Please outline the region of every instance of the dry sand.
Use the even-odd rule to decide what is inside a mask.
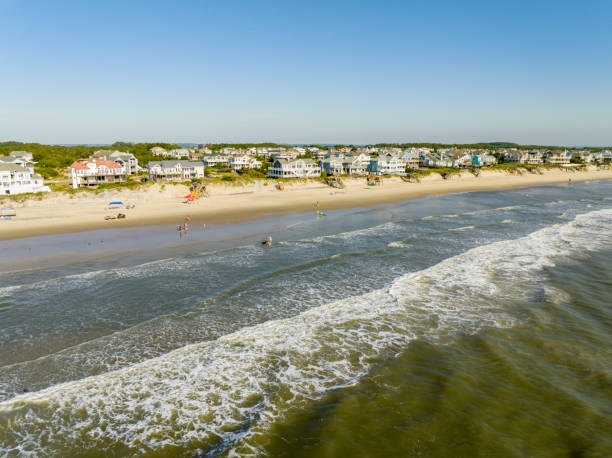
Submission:
[[[59,233],[131,226],[182,223],[186,216],[190,216],[194,224],[235,222],[296,212],[314,211],[314,204],[318,201],[322,209],[328,210],[377,205],[422,197],[427,195],[480,190],[486,190],[563,183],[591,180],[612,179],[612,170],[600,171],[569,172],[558,170],[545,170],[542,175],[527,173],[521,175],[511,174],[501,171],[484,171],[477,177],[468,172],[454,175],[445,181],[439,174],[432,174],[422,179],[420,183],[406,183],[397,177],[385,179],[382,186],[367,187],[364,179],[344,179],[345,189],[332,189],[318,181],[286,183],[284,191],[278,191],[275,180],[262,181],[242,186],[217,184],[209,185],[210,196],[189,204],[184,203],[184,196],[190,192],[184,185],[154,185],[138,190],[132,190],[68,193],[52,193],[39,200],[32,198],[19,202],[5,198],[0,200],[0,206],[10,205],[16,208],[17,216],[11,220],[0,220],[0,240]],[[107,210],[107,203],[117,200],[137,206],[132,210]],[[124,212],[127,219],[105,221],[104,216]]]

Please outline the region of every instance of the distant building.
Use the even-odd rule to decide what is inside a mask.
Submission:
[[[504,157],[506,161],[510,162],[519,163],[527,163],[528,157],[527,153],[526,153],[522,151],[515,150],[517,151],[507,151],[504,153]]]
[[[196,178],[203,178],[205,165],[201,162],[195,162],[184,160],[169,160],[165,161],[152,161],[148,163],[149,180],[160,181],[181,181],[190,180]]]
[[[211,154],[212,152],[212,150],[207,146],[203,145],[196,148],[198,149],[199,153],[204,155],[207,154]]]
[[[612,163],[612,151],[608,150],[604,150],[593,154],[593,161],[597,163],[598,164],[608,164]]]
[[[189,157],[190,154],[190,150],[186,148],[176,148],[178,149],[174,149],[167,152],[167,155],[179,159],[183,157]]]
[[[14,163],[0,162],[0,195],[12,195],[26,193],[49,192],[50,188],[44,185],[43,179],[41,175],[34,173],[32,169]]]
[[[126,183],[126,169],[115,162],[108,160],[91,159],[87,160],[75,161],[70,167],[71,171],[72,187],[77,188],[83,186],[93,187],[106,183]]]
[[[31,152],[23,151],[13,151],[9,153],[9,157],[16,159],[21,159],[26,161],[27,162],[33,162],[33,155]]]
[[[291,159],[279,158],[274,160],[273,167],[268,168],[268,176],[272,178],[302,178],[317,177],[321,175],[321,168],[311,159]]]
[[[220,152],[225,155],[234,155],[243,154],[241,153],[244,152],[239,149],[232,147],[225,147],[221,149]]]
[[[291,150],[278,149],[276,150],[270,150],[273,151],[273,156],[274,160],[279,159],[284,159],[291,160],[296,159],[298,155],[297,151]]]
[[[150,152],[154,155],[163,156],[168,155],[168,151],[164,148],[162,147],[156,146],[151,148],[150,147]]]

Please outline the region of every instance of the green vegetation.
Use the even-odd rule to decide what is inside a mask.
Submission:
[[[260,170],[256,169],[246,169],[238,171],[239,175],[248,177],[261,179],[263,178],[267,178],[267,177],[266,173],[265,173]]]
[[[437,173],[443,176],[448,176],[456,173],[460,173],[462,171],[459,169],[444,167],[436,167],[438,168],[416,169],[406,169],[406,172],[420,177],[424,177],[429,175],[433,173]]]

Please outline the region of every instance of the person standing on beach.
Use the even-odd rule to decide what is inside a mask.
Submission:
[[[180,224],[178,225],[177,226],[177,230],[179,234],[179,238],[182,239],[182,236],[183,228],[181,224]]]

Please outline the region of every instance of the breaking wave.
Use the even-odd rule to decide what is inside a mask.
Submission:
[[[376,357],[401,351],[411,341],[418,338],[441,342],[452,340],[457,334],[474,333],[486,327],[510,327],[522,318],[513,313],[512,304],[538,286],[540,271],[564,258],[612,245],[612,210],[600,210],[578,216],[569,223],[545,228],[522,238],[494,243],[475,248],[421,271],[407,274],[395,279],[390,287],[320,306],[288,319],[265,322],[204,343],[193,344],[127,368],[62,384],[0,403],[0,453],[39,456],[93,452],[137,455],[152,451],[166,450],[178,454],[192,447],[239,456],[259,453],[256,438],[289,411],[299,408],[333,389],[354,384],[367,372]]]

